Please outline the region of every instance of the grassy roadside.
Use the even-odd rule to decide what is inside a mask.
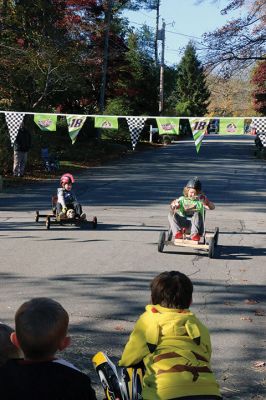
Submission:
[[[95,147],[89,151],[83,148],[67,153],[62,154],[59,158],[60,165],[58,170],[54,173],[50,173],[45,170],[42,160],[33,153],[29,155],[24,177],[19,178],[12,175],[11,171],[3,176],[3,188],[10,188],[22,185],[29,184],[39,181],[51,180],[58,179],[61,175],[67,171],[74,175],[81,171],[97,166],[101,165],[112,160],[116,160],[122,157],[126,157],[133,153],[131,143],[127,143],[120,145],[114,145],[108,144],[107,148],[103,148],[99,149]],[[142,142],[137,145],[135,152],[139,152],[151,150],[162,146],[162,144]]]

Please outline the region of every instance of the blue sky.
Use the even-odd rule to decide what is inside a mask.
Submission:
[[[205,32],[209,32],[215,30],[215,28],[223,26],[234,15],[239,15],[235,12],[228,15],[221,15],[220,12],[229,1],[223,0],[205,0],[199,5],[197,5],[197,0],[161,0],[160,15],[160,29],[162,25],[162,18],[165,20],[166,28],[165,64],[170,65],[175,64],[179,62],[182,56],[184,48],[190,39],[194,39],[187,36],[198,38],[194,40],[200,40],[201,35]],[[129,20],[131,25],[140,28],[140,24],[146,24],[154,28],[156,21],[156,13],[146,11],[127,12],[125,15]]]

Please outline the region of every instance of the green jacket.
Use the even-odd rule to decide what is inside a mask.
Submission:
[[[129,339],[126,345],[119,364],[121,366],[132,366],[137,364],[142,360],[145,365],[145,374],[143,382],[143,390],[142,394],[144,400],[166,400],[186,396],[207,395],[220,396],[219,387],[211,370],[210,364],[211,352],[211,345],[209,333],[207,329],[196,317],[190,310],[182,310],[165,308],[158,305],[146,305],[146,311],[139,318]]]

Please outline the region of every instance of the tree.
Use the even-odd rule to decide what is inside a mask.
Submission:
[[[202,66],[197,57],[194,44],[191,41],[187,46],[183,57],[177,68],[177,78],[176,85],[174,92],[171,96],[174,102],[177,115],[190,116],[204,116],[207,112],[210,94],[207,88],[205,74]]]
[[[216,69],[221,74],[225,77],[229,77],[253,65],[256,61],[265,59],[266,25],[265,0],[228,0],[228,5],[220,12],[223,14],[229,14],[231,10],[243,9],[247,12],[238,18],[232,19],[224,26],[210,33],[206,33],[203,38],[201,50],[205,59],[205,65],[208,69],[212,70]],[[206,0],[198,0],[199,3]]]
[[[210,103],[208,109],[208,116],[244,116],[248,117],[254,114],[254,110],[252,106],[251,97],[252,89],[251,84],[249,81],[249,76],[244,76],[240,78],[234,77],[227,79],[210,73],[207,77],[207,83],[211,94],[210,97]]]
[[[255,69],[252,77],[251,82],[254,86],[253,97],[253,103],[255,111],[264,116],[266,116],[266,61],[263,61],[258,63]]]

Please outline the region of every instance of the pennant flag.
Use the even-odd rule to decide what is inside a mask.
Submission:
[[[157,119],[156,117],[157,125],[159,130],[159,134],[174,134],[178,135],[179,133],[179,122],[180,118],[174,117],[158,117]]]
[[[256,118],[252,118],[251,127],[256,129],[256,132],[257,134],[262,133],[266,133],[266,117],[258,117]]]
[[[40,114],[34,114],[34,121],[38,126],[41,130],[46,131],[56,131],[57,115],[53,114],[46,114],[48,115]]]
[[[83,126],[85,121],[86,121],[86,115],[68,115],[66,116],[67,122],[69,135],[72,142],[72,144],[74,144],[80,130]]]
[[[96,128],[113,129],[118,129],[118,117],[114,116],[96,116],[95,119],[95,126]]]
[[[222,135],[228,135],[226,134],[237,135],[235,134],[243,135],[244,133],[244,118],[228,118],[224,119],[220,119],[219,130],[219,134]]]
[[[189,120],[192,131],[193,136],[195,143],[197,153],[199,153],[200,148],[208,125],[209,123],[209,118],[189,118]]]
[[[129,127],[132,144],[133,150],[134,150],[139,138],[139,136],[144,126],[145,122],[147,118],[145,117],[126,117],[127,122]]]
[[[5,117],[9,132],[11,142],[12,146],[13,146],[18,133],[18,131],[23,121],[25,115],[24,113],[8,112],[6,114],[5,112]]]

